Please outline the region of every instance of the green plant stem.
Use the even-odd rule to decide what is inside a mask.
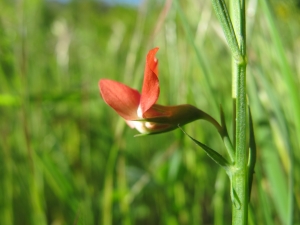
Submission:
[[[237,84],[236,115],[236,158],[235,171],[232,176],[233,186],[233,190],[235,191],[239,201],[241,204],[241,208],[233,207],[233,223],[231,224],[240,225],[247,224],[248,198],[248,173],[247,169],[248,153],[246,146],[246,88],[245,84],[246,70],[245,72],[246,66],[237,65],[238,69]]]
[[[224,0],[211,0],[218,19],[224,32],[226,39],[231,51],[232,57],[232,96],[234,104],[233,120],[234,122],[234,141],[235,153],[231,153],[235,155],[235,162],[233,171],[229,175],[232,184],[231,195],[233,203],[232,212],[233,215],[232,220],[232,225],[243,225],[247,224],[248,216],[249,184],[248,179],[248,170],[247,166],[248,160],[248,153],[246,145],[247,114],[246,89],[246,32],[245,9],[245,0],[230,0],[231,12],[231,19],[230,17]]]
[[[236,121],[235,132],[236,144],[235,142],[236,150],[235,170],[232,176],[232,187],[236,197],[240,204],[238,208],[234,203],[232,209],[232,225],[245,225],[248,221],[248,208],[249,196],[248,171],[247,167],[248,159],[248,153],[246,143],[247,116],[246,87],[246,35],[245,28],[246,24],[245,17],[245,0],[236,1],[238,0],[232,0],[231,5],[232,19],[233,25],[238,42],[243,61],[238,61],[233,57],[233,81],[233,99],[236,99],[235,112],[235,116],[234,120]]]

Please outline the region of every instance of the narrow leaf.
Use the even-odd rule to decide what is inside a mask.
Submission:
[[[179,126],[178,126],[182,131],[185,135],[186,135],[192,140],[206,152],[208,156],[212,159],[219,165],[225,169],[227,172],[229,169],[230,165],[226,159],[221,155],[214,150],[202,143],[192,137],[188,134]]]
[[[250,144],[249,148],[250,148],[249,154],[248,167],[248,175],[249,193],[249,200],[250,202],[251,191],[253,179],[254,169],[256,161],[256,143],[254,133],[252,117],[250,107],[248,107],[249,115],[249,126],[250,136],[249,140]]]

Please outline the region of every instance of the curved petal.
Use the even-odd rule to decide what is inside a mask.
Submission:
[[[142,113],[146,112],[153,104],[155,104],[159,96],[160,90],[159,86],[158,73],[158,61],[155,57],[155,55],[158,50],[158,48],[153,48],[155,49],[150,50],[147,55],[146,64],[144,74],[144,78],[142,90],[141,97],[140,105]]]
[[[99,81],[99,87],[101,95],[106,103],[111,107],[122,117],[126,120],[134,120],[138,118],[137,115],[137,109],[139,105],[140,99],[140,93],[136,90],[129,87],[121,83],[111,80],[107,79],[103,79]]]
[[[177,126],[178,124],[183,125],[199,119],[206,119],[208,118],[206,113],[192,105],[188,104],[172,106],[166,106],[155,104],[146,112],[143,115],[146,121],[158,123],[171,124]]]

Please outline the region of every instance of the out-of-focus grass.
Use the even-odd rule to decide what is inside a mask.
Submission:
[[[105,77],[123,82],[140,90],[146,54],[149,49],[155,46],[161,47],[158,53],[161,88],[160,104],[191,103],[218,118],[218,105],[222,103],[229,128],[232,121],[230,56],[209,1],[189,1],[145,2],[139,8],[109,7],[93,2],[76,1],[66,4],[38,0],[33,1],[1,1],[0,6],[0,128],[1,135],[0,148],[0,224],[213,224],[229,224],[231,220],[229,185],[227,177],[205,154],[178,130],[162,135],[134,138],[135,131],[129,129],[125,124],[100,98],[97,85],[99,79]],[[250,0],[248,4],[248,96],[253,116],[257,140],[258,156],[250,209],[250,224],[300,224],[299,128],[297,109],[299,102],[299,32],[299,9],[291,2],[270,2]],[[202,120],[183,127],[194,137],[225,155],[221,140],[211,126]]]

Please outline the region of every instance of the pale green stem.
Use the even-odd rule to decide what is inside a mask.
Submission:
[[[235,170],[232,176],[232,188],[240,204],[238,208],[234,203],[232,208],[233,212],[232,223],[234,225],[244,225],[248,223],[248,206],[249,198],[248,169],[247,165],[248,161],[248,153],[246,143],[247,116],[246,87],[246,35],[245,28],[246,24],[245,17],[245,0],[231,0],[231,8],[233,25],[238,42],[243,61],[237,61],[233,56],[233,73],[232,80],[233,86],[233,99],[236,100],[235,109],[235,116],[234,120],[236,121],[235,132],[236,159]]]
[[[232,180],[233,182],[232,187],[236,194],[238,199],[241,204],[240,208],[233,206],[233,225],[242,225],[247,224],[248,200],[248,173],[247,169],[248,157],[248,153],[246,145],[246,107],[247,109],[246,100],[246,87],[245,83],[246,73],[246,65],[236,65],[238,69],[237,80],[237,86],[236,111],[236,157],[235,171],[232,175]]]
[[[232,55],[232,96],[234,104],[233,120],[234,122],[234,142],[235,152],[231,153],[235,156],[233,171],[229,175],[232,185],[231,193],[233,201],[232,211],[233,210],[232,224],[237,225],[243,225],[247,224],[248,216],[248,201],[249,197],[248,176],[248,170],[247,166],[248,160],[248,153],[246,145],[246,139],[247,119],[246,114],[247,110],[246,95],[246,35],[245,6],[245,0],[230,0],[231,12],[231,17],[230,17],[224,0],[212,0],[213,6],[220,23],[223,30]]]

